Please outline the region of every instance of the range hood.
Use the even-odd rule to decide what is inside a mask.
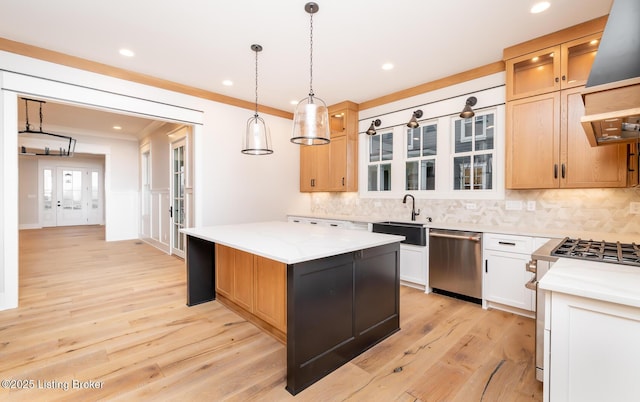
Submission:
[[[614,0],[588,80],[582,93],[582,97],[585,105],[585,115],[580,119],[591,146],[636,142],[640,136],[640,0]]]

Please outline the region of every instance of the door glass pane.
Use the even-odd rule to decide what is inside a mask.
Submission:
[[[92,209],[98,209],[99,205],[99,201],[98,196],[99,198],[98,176],[98,172],[94,171],[92,172],[91,173],[91,201]]]
[[[380,167],[380,190],[383,191],[390,191],[391,189],[391,164],[381,164]]]
[[[380,135],[375,135],[370,137],[370,150],[369,161],[371,162],[375,162],[380,160]]]
[[[63,182],[62,205],[62,209],[69,209],[78,210],[82,209],[82,171],[75,171],[63,170]]]
[[[378,184],[377,186],[378,178],[378,165],[369,165],[368,168],[368,191],[377,191],[378,189]]]
[[[475,119],[475,150],[488,150],[493,149],[494,145],[494,114],[486,114],[488,115],[476,116]]]
[[[418,161],[412,161],[410,162],[406,162],[406,190],[418,190],[419,180]]]
[[[423,190],[435,190],[435,160],[431,159],[426,160],[422,160],[420,167],[420,174],[421,178],[420,189]]]
[[[44,209],[48,209],[48,210],[52,209],[52,196],[53,186],[52,169],[43,169],[43,193]]]
[[[472,125],[473,119],[469,119],[459,120],[455,120],[455,130],[454,134],[455,148],[455,153],[466,152],[472,151]]]
[[[471,189],[472,182],[471,181],[471,156],[465,156],[463,157],[455,157],[453,169],[454,169],[453,179],[454,181],[453,185],[455,190],[466,190]]]

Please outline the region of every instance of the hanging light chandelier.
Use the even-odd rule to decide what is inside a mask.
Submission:
[[[298,103],[294,113],[293,132],[291,142],[303,145],[320,145],[330,143],[330,133],[328,111],[326,104],[319,98],[315,97],[313,90],[313,16],[319,9],[318,3],[310,2],[305,5],[305,10],[310,16],[310,90],[308,96]]]
[[[257,44],[251,45],[251,50],[255,52],[255,109],[254,116],[247,121],[245,136],[243,138],[243,144],[241,152],[250,155],[267,155],[273,153],[269,129],[262,118],[258,114],[258,53],[263,49],[261,45]]]

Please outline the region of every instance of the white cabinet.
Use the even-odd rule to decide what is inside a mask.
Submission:
[[[542,239],[525,236],[485,233],[483,239],[484,279],[483,286],[483,307],[488,308],[495,308],[534,318],[536,307],[535,291],[526,288],[525,284],[533,278],[534,274],[526,270],[526,264]]]
[[[402,284],[422,290],[429,291],[427,282],[428,274],[428,247],[404,244],[401,243],[400,250],[400,279]]]
[[[578,401],[582,402],[597,401],[637,401],[640,394],[640,384],[638,377],[640,370],[640,308],[632,307],[555,292],[547,293],[546,298],[548,315],[545,321],[545,353],[545,383],[545,401]]]

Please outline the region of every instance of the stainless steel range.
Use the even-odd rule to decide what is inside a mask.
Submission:
[[[571,239],[567,237],[550,253],[558,257],[574,258],[602,262],[615,263],[636,266],[640,266],[640,247],[634,243],[609,242],[577,239]]]
[[[557,258],[571,258],[599,262],[629,265],[640,267],[640,245],[632,243],[611,242],[577,239],[566,237],[558,242],[551,250],[546,250],[544,260],[540,254],[527,263],[526,270],[535,273],[535,278],[525,285],[528,289],[536,290],[536,377],[539,381],[543,381],[543,345],[545,309],[544,296],[538,289],[537,282],[541,280]]]

